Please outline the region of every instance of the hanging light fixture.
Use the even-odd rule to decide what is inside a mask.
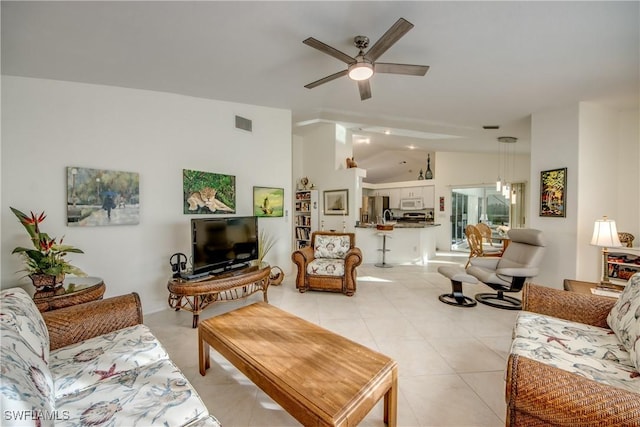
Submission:
[[[374,72],[372,64],[363,59],[362,58],[362,62],[357,62],[353,64],[348,67],[348,75],[352,80],[357,81],[367,80],[372,76]]]
[[[496,182],[496,191],[501,192],[506,199],[512,199],[511,186],[509,182],[510,171],[509,169],[511,160],[510,151],[511,144],[517,142],[517,138],[508,136],[504,136],[496,138],[500,144],[500,169],[497,181]],[[502,173],[502,177],[501,179],[500,173]]]
[[[502,184],[501,173],[503,164],[502,160],[503,156],[503,144],[501,143],[499,138],[496,140],[498,141],[499,151],[499,159],[498,176],[496,182],[496,191],[501,193],[502,189]]]

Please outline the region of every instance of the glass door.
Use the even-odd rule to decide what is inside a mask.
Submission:
[[[467,224],[487,223],[494,231],[499,226],[521,228],[525,226],[525,219],[524,215],[525,209],[525,183],[517,183],[511,185],[512,189],[510,197],[506,197],[492,185],[453,188],[451,196],[452,204],[451,227],[451,250],[466,250],[466,238],[463,232]]]

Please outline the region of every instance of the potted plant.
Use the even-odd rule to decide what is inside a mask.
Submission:
[[[278,240],[267,233],[262,228],[259,233],[258,240],[258,265],[261,265],[266,255],[275,244]],[[270,276],[270,285],[277,285],[281,284],[284,278],[284,273],[278,266],[274,266],[269,268],[271,269]]]
[[[61,284],[66,274],[72,274],[78,276],[87,276],[83,271],[69,263],[64,257],[69,253],[84,253],[83,251],[72,246],[63,244],[63,238],[58,241],[40,230],[40,225],[46,217],[43,211],[39,216],[33,213],[29,216],[11,206],[12,211],[26,230],[33,244],[33,248],[17,247],[11,253],[23,255],[26,264],[24,269],[28,274],[36,288],[47,287],[55,287]]]

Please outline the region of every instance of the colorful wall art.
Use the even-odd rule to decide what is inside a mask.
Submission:
[[[235,176],[229,175],[183,169],[183,214],[232,214],[236,212],[236,195]]]

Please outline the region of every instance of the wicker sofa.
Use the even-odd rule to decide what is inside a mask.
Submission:
[[[603,425],[640,426],[640,272],[632,277],[619,299],[577,293],[528,284],[522,289],[523,310],[517,317],[506,377],[507,425],[520,426],[556,425],[561,426],[598,426]]]
[[[82,425],[103,426],[146,425],[189,426],[219,426],[217,420],[211,416],[195,390],[171,360],[160,343],[142,323],[141,304],[136,293],[78,305],[40,314],[29,295],[21,287],[0,291],[0,355],[1,359],[0,386],[3,426],[78,426]]]

